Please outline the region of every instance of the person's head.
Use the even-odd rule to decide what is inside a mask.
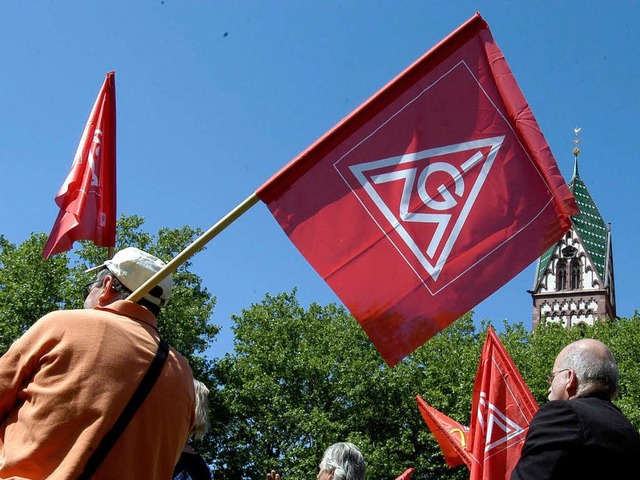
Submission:
[[[209,391],[205,384],[195,379],[194,378],[195,400],[195,420],[190,436],[197,440],[201,440],[205,436],[209,429],[209,418],[208,397]]]
[[[366,464],[363,456],[359,449],[352,443],[344,442],[340,442],[332,445],[325,450],[324,454],[319,466],[320,469],[317,478],[319,480],[364,480]]]
[[[550,384],[548,400],[564,400],[589,395],[598,395],[613,400],[617,394],[618,386],[618,369],[614,358],[608,347],[603,343],[594,339],[581,339],[570,344],[563,348],[556,358],[551,375],[549,375]]]
[[[96,267],[90,268],[87,272],[98,271],[95,281],[85,287],[85,295],[84,308],[92,308],[99,305],[107,305],[117,300],[125,299],[165,266],[165,263],[156,257],[135,247],[127,247],[114,254],[113,258]],[[172,277],[170,273],[148,292],[138,303],[146,307],[157,317],[162,306],[170,299],[172,287]]]

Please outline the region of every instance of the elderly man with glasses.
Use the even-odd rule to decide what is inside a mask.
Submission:
[[[512,473],[511,480],[523,480],[574,479],[635,478],[640,460],[640,436],[638,431],[612,402],[616,398],[618,389],[618,368],[613,356],[606,344],[594,339],[582,339],[568,345],[558,354],[551,373],[547,377],[549,384],[549,402],[542,406],[533,417],[518,463]]]
[[[169,479],[193,425],[195,400],[192,372],[186,360],[170,347],[155,383],[107,454],[92,474],[87,474],[85,468],[93,453],[124,410],[159,351],[160,338],[157,327],[157,314],[171,296],[172,279],[169,275],[136,304],[126,299],[165,265],[158,258],[136,248],[125,248],[103,264],[89,271],[97,271],[96,279],[85,288],[84,309],[56,311],[45,315],[20,337],[0,359],[0,478],[43,479],[74,479],[88,477],[95,479]]]

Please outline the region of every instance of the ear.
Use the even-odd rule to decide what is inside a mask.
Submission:
[[[578,382],[577,377],[574,370],[570,368],[569,373],[565,389],[570,398],[576,396],[578,389]]]
[[[112,278],[110,275],[106,275],[101,286],[101,292],[98,298],[98,305],[102,306],[107,305],[113,302],[113,296],[115,292],[112,285]]]

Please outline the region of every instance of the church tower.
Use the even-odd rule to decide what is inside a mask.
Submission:
[[[571,227],[561,240],[544,253],[538,260],[534,282],[534,289],[530,292],[533,299],[533,330],[542,322],[557,322],[567,328],[582,323],[592,325],[597,321],[616,318],[616,314],[611,229],[604,221],[584,182],[579,176],[578,163],[580,153],[578,133],[581,129],[576,127],[574,143],[574,172],[569,186],[576,200],[580,213],[571,217]]]

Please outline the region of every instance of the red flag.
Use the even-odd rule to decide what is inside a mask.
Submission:
[[[534,117],[485,21],[477,13],[282,169],[256,191],[290,239],[360,323],[389,366],[394,365],[449,324],[477,305],[536,259],[569,229],[570,217],[579,211]]]
[[[415,470],[414,468],[409,468],[398,477],[397,476],[396,480],[410,480]]]
[[[460,424],[426,403],[426,401],[419,395],[416,396],[420,412],[427,425],[435,437],[439,444],[449,467],[456,467],[464,462],[470,469],[472,464],[472,458],[467,450],[469,438],[469,428]]]
[[[487,338],[484,344],[473,390],[472,405],[471,428],[464,427],[429,405],[418,395],[417,397],[419,409],[425,421],[436,438],[450,467],[454,467],[464,462],[471,471],[470,480],[508,480],[520,456],[521,451],[531,420],[539,407],[508,353],[493,330],[489,327]]]
[[[473,458],[470,480],[481,480],[508,479],[520,456],[521,450],[532,419],[539,407],[512,360],[492,328],[489,328],[474,385],[471,418],[470,450]]]
[[[70,250],[76,240],[90,240],[100,247],[115,247],[116,217],[116,109],[114,72],[109,72],[99,93],[86,125],[76,152],[70,172],[61,187],[55,199],[60,211],[41,255],[46,259],[55,254]]]

